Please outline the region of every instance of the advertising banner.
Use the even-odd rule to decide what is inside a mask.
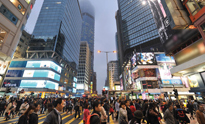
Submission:
[[[167,56],[164,54],[155,54],[156,57],[156,61],[159,62],[171,62],[175,63],[175,61],[173,57],[171,56]]]
[[[188,80],[191,88],[194,88],[199,87],[199,82],[198,84],[197,77],[194,75],[190,75],[192,76],[188,76]]]
[[[135,53],[131,59],[132,67],[132,68],[136,67],[138,65],[156,65],[157,64],[156,59],[154,53],[136,53],[136,55]]]
[[[0,74],[3,75],[6,73],[7,68],[10,63],[9,61],[3,62],[5,61],[0,61]]]
[[[7,71],[6,77],[22,77],[23,76],[24,70],[8,70],[8,73]]]
[[[3,85],[2,83],[2,87],[19,87],[20,85],[21,80],[4,80]]]
[[[153,16],[158,29],[158,31],[160,38],[162,44],[166,54],[168,54],[174,50],[177,46],[186,41],[195,35],[199,33],[197,29],[186,29],[172,30],[170,24],[169,19],[168,21],[167,15],[161,2],[161,0],[148,0]]]
[[[181,79],[162,79],[162,83],[165,84],[171,84],[171,85],[173,84],[176,85],[174,84],[178,85],[182,85],[182,83]]]

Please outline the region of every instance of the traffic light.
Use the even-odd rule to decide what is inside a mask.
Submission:
[[[10,93],[11,92],[11,88],[9,87],[7,87],[5,93]]]
[[[178,96],[178,92],[177,89],[172,90],[174,91],[175,98],[179,97]]]

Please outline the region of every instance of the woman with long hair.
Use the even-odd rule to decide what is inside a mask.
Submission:
[[[158,118],[159,114],[156,110],[155,108],[156,108],[155,104],[154,103],[150,103],[149,106],[147,114],[147,124],[160,124]]]
[[[30,105],[29,107],[22,115],[19,119],[18,124],[29,124],[29,118],[30,120],[29,115],[33,113],[36,107],[34,105]]]
[[[119,124],[128,124],[128,120],[126,106],[124,101],[122,102],[121,102],[120,106],[119,115],[119,119],[118,120]]]

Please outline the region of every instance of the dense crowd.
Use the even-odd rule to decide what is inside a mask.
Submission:
[[[19,116],[18,124],[38,124],[38,114],[46,114],[47,116],[43,123],[44,124],[62,124],[62,119],[61,112],[66,112],[66,114],[71,114],[75,113],[75,119],[81,119],[80,114],[82,111],[84,124],[105,124],[110,122],[110,117],[115,121],[121,124],[139,124],[143,123],[152,124],[160,124],[162,120],[166,122],[166,124],[185,124],[190,123],[190,119],[196,118],[199,124],[205,124],[204,107],[199,103],[196,100],[194,101],[189,100],[187,104],[185,104],[181,101],[163,100],[139,100],[141,99],[133,100],[119,99],[93,98],[77,98],[73,99],[69,98],[65,99],[59,98],[48,98],[44,99],[40,98],[27,98],[19,99],[11,98],[7,101],[8,100],[2,98],[0,101],[0,116],[4,116],[6,121],[17,116]]]

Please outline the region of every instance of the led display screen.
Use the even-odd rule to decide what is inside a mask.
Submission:
[[[199,87],[199,82],[198,84],[197,77],[194,75],[190,75],[192,76],[188,76],[188,80],[191,88]]]
[[[6,77],[22,77],[23,76],[24,70],[8,70],[8,73],[7,71]]]
[[[164,54],[155,54],[155,55],[157,62],[175,62],[174,58],[171,56],[167,56]]]
[[[156,59],[154,53],[136,53],[136,55],[135,53],[131,59],[132,66],[133,68],[137,66],[138,65],[156,65],[157,64]]]
[[[73,93],[76,93],[76,89],[74,87],[73,89]]]
[[[28,61],[26,67],[31,68],[51,68],[60,73],[61,73],[62,68],[53,62],[51,61]]]
[[[159,67],[158,66],[161,78],[162,79],[171,79],[172,78],[171,71],[170,70],[176,65],[173,63],[158,63]]]
[[[20,86],[20,87],[29,88],[45,88],[58,90],[59,84],[51,81],[45,80],[22,80]]]
[[[10,68],[15,67],[15,68],[18,67],[26,67],[27,61],[11,61],[9,68],[10,66]]]
[[[120,90],[120,85],[115,85],[115,90]]]
[[[162,83],[165,84],[173,84],[182,85],[182,83],[181,79],[162,79]]]
[[[2,87],[19,87],[20,85],[21,80],[4,80],[3,85],[2,83]]]
[[[55,72],[48,70],[25,70],[23,76],[24,77],[45,77],[57,80],[58,81],[60,81],[60,75],[55,73]]]
[[[76,89],[84,89],[84,84],[76,84]]]
[[[73,87],[76,87],[76,83],[74,81],[73,83]]]
[[[170,23],[166,14],[163,6],[161,2],[161,0],[148,0],[148,2],[150,6],[154,19],[158,29],[158,31],[160,38],[161,42],[163,45],[164,51],[165,49],[166,54],[169,54],[171,52],[178,46],[182,43],[186,41],[196,34],[198,34],[198,30],[196,29],[192,29],[172,30],[170,24]]]
[[[77,78],[75,77],[74,76],[73,81],[77,83]]]
[[[0,73],[1,75],[5,74],[6,71],[8,66],[10,63],[9,61],[3,62],[5,61],[0,61]]]

